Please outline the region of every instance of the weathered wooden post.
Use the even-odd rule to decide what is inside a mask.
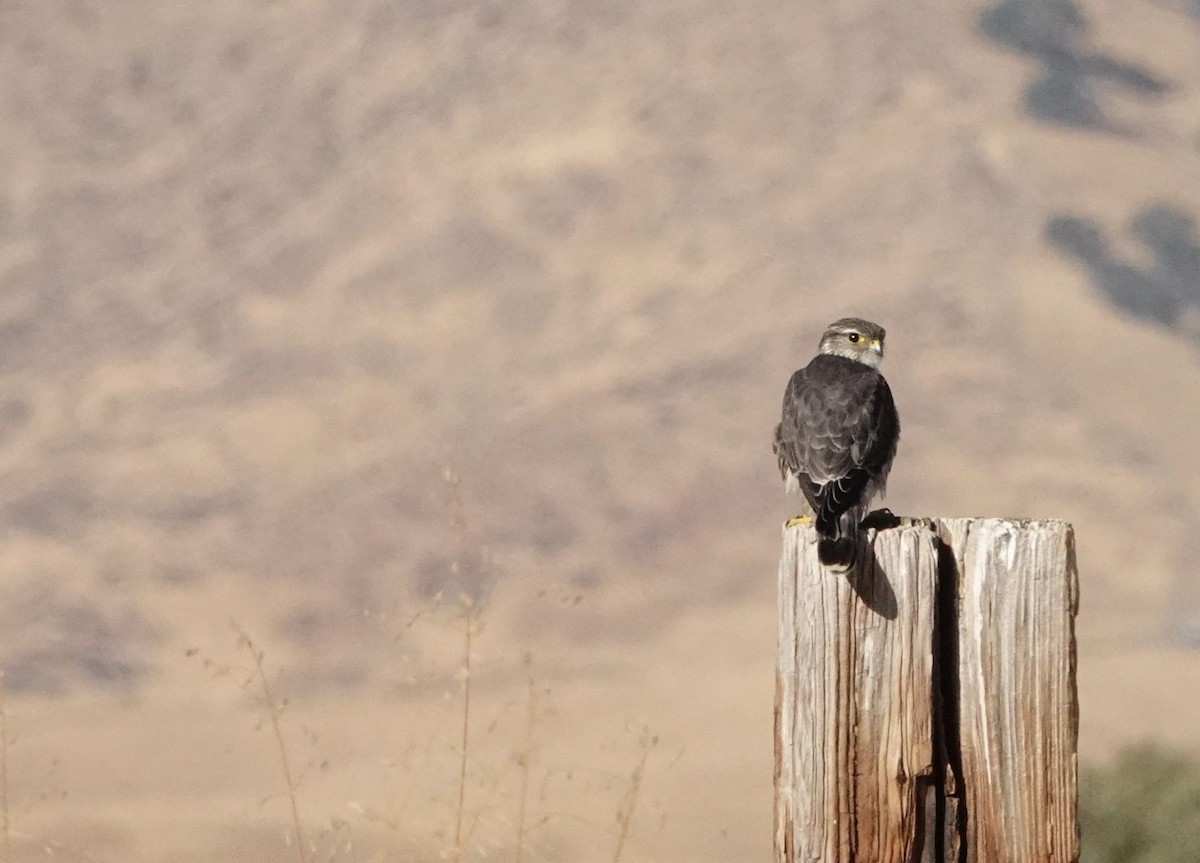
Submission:
[[[1079,851],[1076,805],[1077,709],[1074,626],[1078,595],[1072,529],[1066,522],[994,519],[925,519],[864,533],[856,569],[843,575],[820,566],[811,526],[786,528],[781,562],[776,720],[776,863],[1025,863],[1076,863]]]

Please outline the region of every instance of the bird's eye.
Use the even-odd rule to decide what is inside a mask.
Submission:
[[[852,332],[847,335],[848,340],[852,343],[858,343],[861,337],[857,332]]]

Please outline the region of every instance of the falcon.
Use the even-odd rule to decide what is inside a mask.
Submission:
[[[871,499],[883,493],[899,439],[899,421],[890,388],[878,368],[884,352],[885,328],[863,319],[850,317],[830,323],[821,339],[818,355],[792,375],[784,394],[781,420],[776,429],[773,447],[788,494],[802,493],[812,513],[792,520],[789,524],[810,519],[816,524],[819,560],[832,570],[847,571],[854,565],[858,547],[857,532]]]

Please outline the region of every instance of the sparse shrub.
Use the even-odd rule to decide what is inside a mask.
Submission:
[[[1080,786],[1080,818],[1082,837],[1082,863],[1193,863],[1200,858],[1200,763],[1182,754],[1151,745],[1142,745],[1125,750],[1110,766],[1085,768],[1082,772]]]

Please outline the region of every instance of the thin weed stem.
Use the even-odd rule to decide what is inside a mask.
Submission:
[[[3,857],[4,863],[12,863],[8,782],[8,747],[9,741],[7,729],[6,693],[3,668],[0,666],[0,812],[2,816],[3,842]]]
[[[470,719],[471,687],[471,662],[473,649],[474,627],[474,610],[468,599],[464,619],[463,695],[463,705],[460,744],[460,754],[458,795],[453,860],[457,863],[461,860],[466,788],[468,769],[468,754]]]
[[[619,863],[628,835],[632,818],[650,750],[657,744],[657,736],[651,736],[647,729],[643,734],[641,740],[642,752],[639,760],[631,775],[629,788],[618,810],[617,817],[619,829],[617,844],[614,852],[613,863]]]
[[[280,722],[282,710],[271,689],[264,665],[264,653],[258,649],[245,631],[235,624],[235,628],[254,661],[271,725],[273,736],[276,742],[282,771],[285,781],[296,838],[296,845],[299,863],[308,863],[296,792],[297,788],[289,762],[287,749]]]
[[[524,746],[518,762],[521,773],[520,787],[516,825],[516,842],[515,863],[522,863],[526,828],[527,804],[532,754],[533,734],[536,715],[536,694],[534,677],[530,674],[528,678],[526,726]],[[531,662],[531,657],[526,653],[525,662],[527,669]]]

